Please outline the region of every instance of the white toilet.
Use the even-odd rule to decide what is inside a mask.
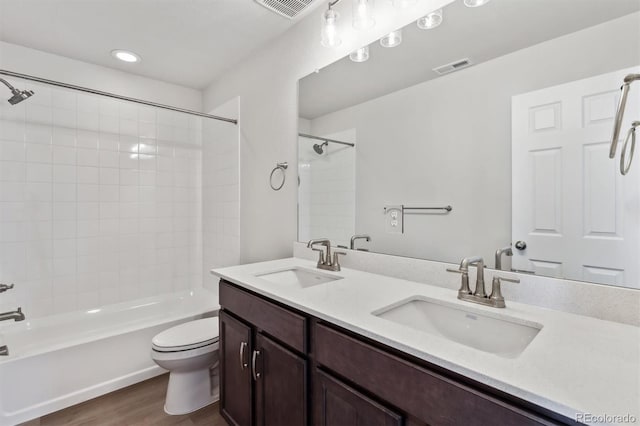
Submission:
[[[219,396],[218,376],[217,367],[219,356],[219,346],[218,339],[219,329],[217,316],[188,322],[171,328],[156,335],[152,340],[151,358],[161,367],[170,371],[169,381],[164,409],[167,414],[174,415],[186,414],[197,410],[218,400]]]

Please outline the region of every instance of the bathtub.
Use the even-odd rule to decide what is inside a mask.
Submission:
[[[147,298],[80,312],[52,316],[0,325],[0,345],[9,345],[9,356],[0,356],[0,426],[14,425],[61,409],[152,377],[165,373],[150,359],[151,338],[159,332],[180,323],[199,318],[216,315],[219,308],[217,294],[203,289]]]

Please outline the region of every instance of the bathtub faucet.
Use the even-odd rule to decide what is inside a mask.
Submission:
[[[0,347],[0,356],[7,356],[9,355],[9,351],[7,346],[5,345],[1,346]]]
[[[0,321],[8,320],[12,319],[15,321],[21,321],[25,320],[25,316],[22,311],[21,307],[17,307],[19,308],[15,311],[0,313]]]

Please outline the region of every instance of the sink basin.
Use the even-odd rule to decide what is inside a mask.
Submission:
[[[455,305],[420,297],[415,297],[373,312],[373,315],[429,334],[436,335],[473,348],[507,358],[515,358],[520,355],[542,329],[542,325],[500,315],[493,316],[484,314]]]
[[[297,267],[287,269],[273,272],[258,274],[255,276],[277,284],[296,286],[302,288],[306,288],[325,283],[342,279],[342,277],[318,272],[314,270]]]

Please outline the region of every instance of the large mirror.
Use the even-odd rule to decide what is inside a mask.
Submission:
[[[347,57],[299,81],[299,241],[327,237],[336,245],[351,247],[353,235],[369,236],[353,240],[354,249],[456,263],[466,256],[481,255],[489,266],[547,276],[638,288],[640,280],[640,159],[624,177],[619,170],[620,149],[633,120],[640,120],[640,82],[631,87],[616,159],[609,159],[609,144],[624,75],[640,72],[640,3],[636,0],[539,0],[533,1],[493,0],[481,7],[470,8],[457,0],[441,10],[442,23],[434,29],[420,29],[415,22],[402,29],[402,42],[392,49],[373,42],[368,48],[368,61]]]

